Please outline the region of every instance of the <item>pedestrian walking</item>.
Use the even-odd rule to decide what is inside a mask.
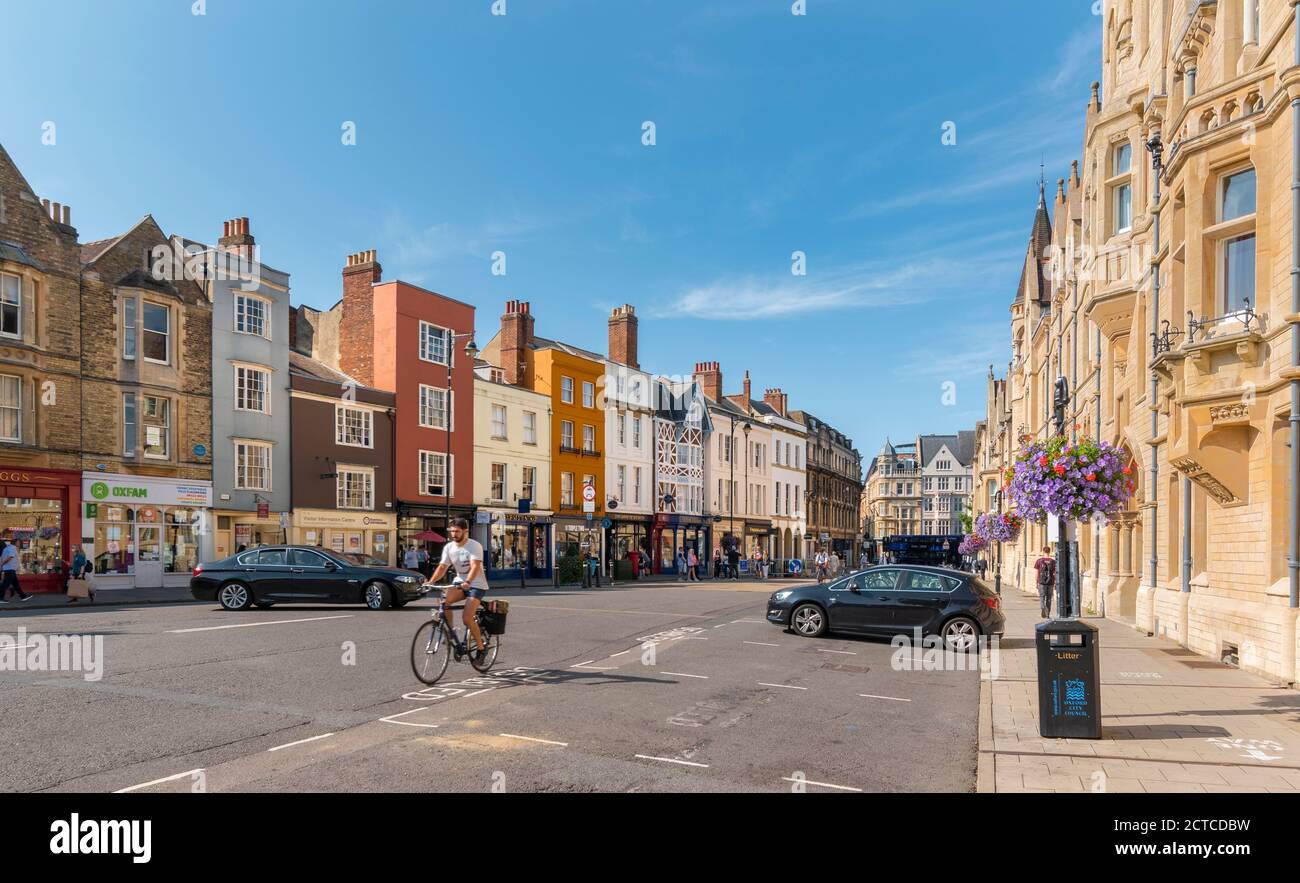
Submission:
[[[70,579],[75,580],[88,579],[88,575],[93,567],[82,549],[79,545],[70,565]],[[81,598],[70,595],[67,604],[72,605],[79,603]],[[92,588],[88,588],[87,595],[91,603],[94,603],[95,595]],[[65,586],[65,592],[69,588]]]
[[[700,581],[699,570],[699,559],[695,548],[691,547],[688,552],[688,567],[691,581]]]
[[[1056,581],[1056,561],[1051,555],[1050,545],[1043,547],[1043,556],[1036,560],[1034,567],[1037,573],[1036,579],[1040,600],[1041,616],[1045,619],[1050,616],[1052,599]]]
[[[721,548],[715,550],[713,558],[713,571],[714,579],[719,579],[722,575],[724,565]]]
[[[32,595],[23,591],[19,583],[17,575],[19,560],[19,553],[10,536],[7,532],[3,538],[3,548],[0,552],[0,603],[8,603],[10,589],[16,593],[20,602],[30,601]]]
[[[864,570],[871,565],[868,552],[864,549],[859,558],[859,569]]]
[[[403,555],[403,568],[415,571],[420,570],[419,558],[415,545],[408,546]]]
[[[978,558],[976,564],[976,568],[979,576],[982,580],[984,578],[987,570],[987,562],[982,558]]]
[[[688,581],[687,568],[687,559],[682,547],[678,547],[676,552],[675,561],[678,581]]]
[[[737,547],[733,545],[729,548],[727,553],[728,567],[728,574],[731,579],[735,580],[739,580],[739,569],[740,553]]]

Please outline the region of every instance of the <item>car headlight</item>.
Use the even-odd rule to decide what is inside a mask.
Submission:
[[[420,577],[410,576],[400,576],[396,579],[400,582],[407,583],[415,583],[420,581]]]
[[[773,594],[773,600],[778,601],[782,601],[793,595],[793,590],[784,590]]]

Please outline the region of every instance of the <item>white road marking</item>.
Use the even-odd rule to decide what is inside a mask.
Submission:
[[[716,629],[724,627],[727,623],[722,623],[724,624],[719,624],[712,627]]]
[[[567,747],[568,743],[518,735],[505,733],[500,733],[500,737],[516,739],[556,746]]]
[[[597,671],[604,670],[615,670],[619,667],[606,667],[583,664],[572,666],[569,668],[581,668],[587,670]]]
[[[911,702],[911,699],[870,694],[859,694],[860,697],[865,698],[881,699],[894,701]]]
[[[633,651],[629,649],[617,653],[611,654],[610,658],[621,656]]]
[[[579,663],[572,666],[573,667],[585,666],[595,661],[594,658],[593,660],[589,660],[582,663]]]
[[[267,749],[268,753],[299,745],[308,743],[327,738],[336,734],[331,732],[285,744]]]
[[[755,623],[766,624],[766,620],[739,619],[731,622],[734,623]]]
[[[820,652],[837,653],[847,655],[857,655],[857,652],[847,651],[843,651],[821,648],[813,648]]]
[[[827,783],[823,783],[789,777],[783,777],[783,781],[793,782],[820,787],[832,788],[833,789],[860,793],[862,789],[847,786],[843,786]]]
[[[141,789],[191,776],[197,773],[204,772],[204,767],[147,782],[115,791],[114,793],[127,793]]]
[[[758,682],[762,686],[776,687],[790,689],[805,690],[809,689],[807,687],[788,685],[770,683]]]
[[[393,724],[425,728],[438,728],[438,724],[427,724],[413,723],[395,720],[395,718],[402,717],[420,711],[426,710],[426,708],[418,708],[380,718],[380,722],[384,722]]]
[[[678,676],[701,679],[709,679],[709,676],[704,676],[691,674],[671,672],[666,671],[662,673],[666,675]]]
[[[707,764],[667,758],[637,754],[636,758],[677,764],[703,768],[708,768]]]
[[[746,644],[750,644],[764,646],[769,646],[773,647],[780,646],[777,644],[767,643],[763,642],[743,641],[742,643]]]
[[[274,621],[264,621],[217,626],[172,630],[165,632],[172,634],[180,634],[260,626],[329,620],[354,617],[354,614],[327,616]]]

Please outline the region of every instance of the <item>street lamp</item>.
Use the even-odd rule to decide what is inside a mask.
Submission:
[[[471,372],[473,368],[473,362],[479,351],[473,340],[474,331],[458,334],[448,331],[447,392],[445,402],[445,417],[446,453],[444,469],[445,523],[444,530],[448,539],[450,535],[451,507],[450,490],[452,481],[451,450],[454,354],[456,345],[459,340],[468,339],[469,343],[465,346],[465,354],[471,359]]]
[[[1061,514],[1058,518],[1056,581],[1058,601],[1058,619],[1068,619],[1073,606],[1069,596],[1071,591],[1070,560],[1067,537],[1067,518]],[[1063,436],[1066,416],[1066,409],[1070,401],[1070,394],[1067,378],[1059,375],[1054,384],[1054,419],[1056,435]]]

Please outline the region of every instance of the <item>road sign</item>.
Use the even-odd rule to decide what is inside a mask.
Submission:
[[[279,516],[279,523],[282,530],[287,530],[290,525],[290,515],[286,512],[281,512]]]
[[[257,505],[257,516],[259,520],[266,520],[269,516],[269,502],[259,502]]]
[[[609,530],[613,526],[613,522],[610,518],[606,517],[602,521],[601,525],[603,530]]]
[[[583,500],[587,502],[594,502],[596,495],[596,491],[594,484],[584,483],[582,493]]]

